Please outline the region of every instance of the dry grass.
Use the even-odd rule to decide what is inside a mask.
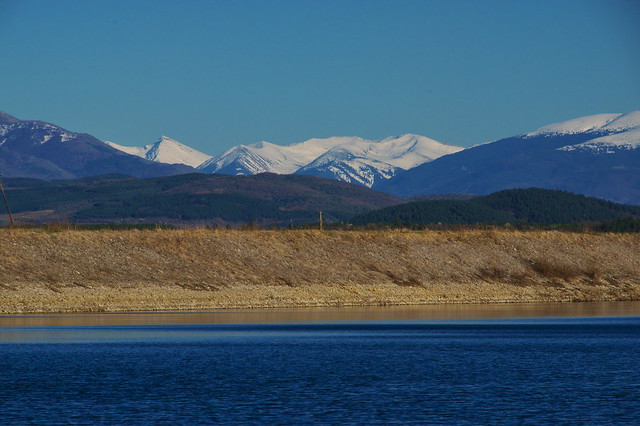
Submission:
[[[640,298],[640,264],[637,259],[640,235],[575,234],[552,232],[480,231],[352,231],[176,230],[82,231],[61,229],[54,232],[38,230],[0,230],[0,255],[4,259],[0,272],[0,312],[73,310],[200,309],[224,307],[395,304],[582,300],[627,300]]]
[[[574,265],[547,258],[540,258],[533,261],[531,264],[532,270],[546,278],[557,279],[561,279],[565,281],[569,281],[582,275],[581,269]]]

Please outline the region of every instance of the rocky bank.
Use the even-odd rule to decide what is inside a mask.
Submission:
[[[550,232],[486,231],[352,231],[272,230],[256,231],[210,230],[91,231],[65,230],[55,232],[33,229],[1,229],[0,234],[0,313],[153,311],[164,310],[200,310],[234,308],[462,303],[640,300],[640,234],[593,234]]]

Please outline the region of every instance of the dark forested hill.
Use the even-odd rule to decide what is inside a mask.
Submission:
[[[62,181],[48,181],[16,178],[4,180],[7,196],[13,212],[19,220],[32,222],[125,223],[220,224],[239,224],[252,222],[263,225],[283,225],[315,222],[319,210],[328,222],[341,221],[360,213],[396,204],[402,201],[398,198],[362,187],[332,180],[307,176],[265,174],[245,176],[186,174],[176,176],[142,179],[119,175],[109,175]]]
[[[628,217],[640,217],[640,207],[625,205],[561,191],[531,188],[527,189],[505,190],[488,195],[467,200],[433,200],[413,202],[394,206],[356,216],[350,221],[355,225],[381,224],[394,225],[414,225],[440,223],[447,224],[508,223],[523,222],[541,224],[559,224],[589,221],[602,221]]]

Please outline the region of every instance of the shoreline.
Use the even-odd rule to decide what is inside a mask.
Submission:
[[[498,230],[480,231],[288,231],[178,230],[84,231],[0,230],[0,255],[5,265],[0,272],[0,314],[95,312],[141,312],[361,306],[408,306],[454,304],[621,301],[640,301],[640,264],[638,260],[639,234],[585,234],[542,231],[527,232]]]
[[[302,324],[367,322],[399,322],[430,321],[441,322],[473,320],[513,320],[575,318],[619,318],[640,316],[640,300],[631,302],[581,302],[559,303],[468,304],[412,305],[408,306],[362,307],[279,308],[257,309],[232,309],[197,311],[184,311],[84,313],[52,313],[0,315],[0,327],[94,326],[127,325],[201,325]]]

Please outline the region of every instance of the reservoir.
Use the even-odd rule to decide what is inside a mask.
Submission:
[[[197,423],[358,424],[637,424],[640,420],[640,350],[640,303],[636,302],[601,303],[480,305],[200,312],[0,316],[0,422],[4,424],[189,424]]]

